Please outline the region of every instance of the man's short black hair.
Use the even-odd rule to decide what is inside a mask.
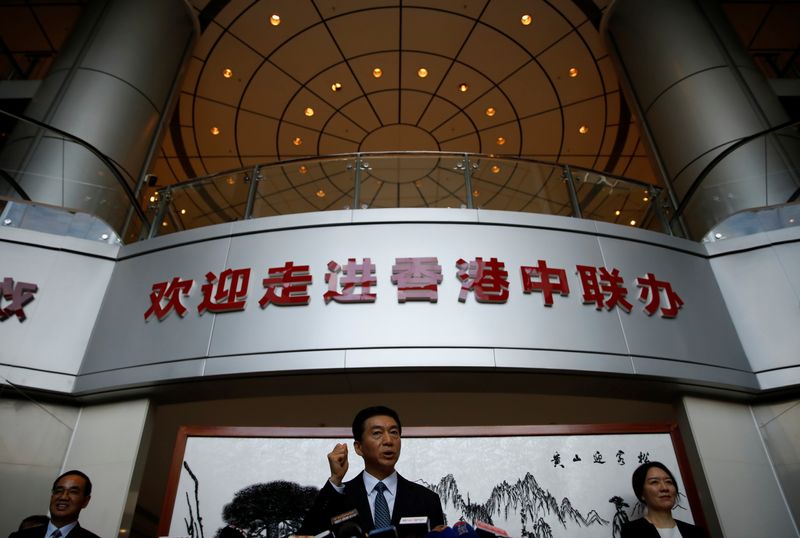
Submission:
[[[402,427],[399,416],[395,410],[385,406],[373,406],[361,410],[356,415],[353,421],[352,430],[354,440],[360,442],[364,432],[364,425],[367,419],[376,416],[388,416],[394,419],[398,426],[399,432],[402,433]]]
[[[654,467],[662,470],[671,478],[676,490],[676,499],[679,493],[677,481],[671,471],[663,464],[657,461],[651,461],[653,462],[642,463],[634,472],[632,476],[632,486],[636,496],[637,500],[642,500],[642,497],[647,474],[650,469]]]
[[[92,485],[91,481],[87,475],[81,471],[77,470],[70,470],[63,473],[58,477],[56,479],[53,484],[53,490],[55,489],[57,484],[63,477],[71,475],[78,476],[85,480],[84,496],[90,496],[92,489]]]

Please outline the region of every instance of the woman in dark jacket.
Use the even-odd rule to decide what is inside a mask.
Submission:
[[[666,466],[659,462],[649,462],[639,466],[634,472],[632,478],[632,486],[637,498],[647,506],[647,512],[644,517],[624,524],[621,530],[620,538],[706,538],[706,534],[701,528],[673,518],[672,511],[678,500],[678,487],[673,475]]]

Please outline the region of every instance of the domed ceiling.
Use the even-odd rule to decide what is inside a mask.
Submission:
[[[652,182],[656,180],[644,151],[637,126],[620,93],[618,81],[599,34],[599,23],[609,2],[585,0],[520,1],[516,0],[285,0],[279,1],[191,0],[201,23],[201,37],[191,59],[175,113],[153,168],[160,186],[190,178],[253,165],[318,155],[393,150],[415,150],[480,153],[564,163]]]

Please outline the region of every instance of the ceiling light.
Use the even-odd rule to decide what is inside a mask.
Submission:
[[[568,72],[569,76],[569,77],[574,78],[578,76],[579,72],[577,68],[573,67],[571,67]]]
[[[165,220],[164,222],[163,220],[162,225],[164,227],[168,226],[168,224]]]
[[[716,239],[722,239],[724,237],[722,233],[716,232],[714,235]]]
[[[13,222],[12,219],[8,218],[6,218],[5,220],[4,218],[3,224],[7,226],[8,225],[9,225]]]
[[[525,15],[522,15],[520,20],[521,24],[526,26],[530,25],[532,21],[532,17],[528,14],[523,14]]]
[[[187,211],[185,210],[187,209],[181,209],[180,212],[181,215],[185,215]]]
[[[644,202],[648,202],[649,201],[649,197],[643,197],[643,200]]]
[[[491,107],[488,107],[485,112],[486,116],[491,117],[493,117],[496,113],[496,112],[495,108]]]
[[[584,125],[581,125],[578,130],[580,134],[586,134],[590,131],[589,130],[588,126]]]
[[[231,78],[233,75],[233,71],[230,69],[229,68],[225,68],[222,72],[223,77],[226,78]]]
[[[497,138],[496,143],[501,146],[505,144],[506,143],[506,139],[502,136]]]
[[[331,90],[334,92],[341,90],[342,86],[343,85],[339,82],[336,82],[331,85]]]
[[[459,91],[463,93],[467,92],[469,88],[467,83],[463,82],[459,84],[458,89]]]
[[[378,67],[374,68],[372,73],[374,78],[380,78],[382,75],[382,69]]]
[[[479,197],[480,193],[481,192],[477,189],[474,189],[472,193],[473,197]]]
[[[220,129],[217,127],[215,126],[210,129],[211,134],[215,136],[220,134]]]
[[[791,218],[787,221],[791,224],[794,224],[795,223],[795,219],[793,218]]]
[[[621,214],[620,210],[617,210],[614,212],[615,216],[619,216]]]
[[[281,24],[281,19],[279,15],[276,14],[272,14],[270,18],[270,24],[274,26],[277,26]]]
[[[306,166],[305,165],[301,165],[298,169],[298,171],[302,174],[306,174],[308,170]]]
[[[302,143],[302,141],[301,137],[295,137],[294,139],[293,137],[292,144],[295,146],[300,146]]]
[[[635,226],[636,225],[636,221],[635,220],[631,220],[629,224],[632,226]]]
[[[100,237],[101,240],[106,240],[110,237],[109,234],[105,233],[102,233]]]
[[[157,198],[155,195],[151,195],[149,199],[150,202],[152,203],[156,202]]]
[[[419,68],[417,72],[417,73],[420,78],[424,78],[428,76],[428,70],[425,68]]]
[[[305,116],[310,117],[314,115],[314,111],[313,108],[309,107],[306,107],[304,111]]]
[[[495,174],[499,173],[501,169],[498,165],[493,165],[491,168],[491,172]]]
[[[229,185],[234,185],[236,181],[234,177],[232,176],[228,176],[226,179],[226,183]]]
[[[326,192],[322,189],[320,189],[314,193],[319,198],[323,198],[326,196]]]

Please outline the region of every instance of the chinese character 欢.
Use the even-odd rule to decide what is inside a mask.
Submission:
[[[181,296],[188,296],[194,283],[192,279],[186,280],[182,280],[178,277],[174,277],[170,282],[160,282],[152,285],[152,290],[149,296],[151,306],[144,314],[145,321],[154,314],[160,322],[173,310],[182,318],[185,314],[187,309],[183,304],[181,300]],[[166,300],[166,305],[162,303]]]
[[[583,292],[583,304],[595,303],[597,311],[605,307],[608,311],[617,306],[629,313],[633,306],[625,298],[628,292],[624,285],[623,279],[619,275],[619,270],[614,267],[610,273],[605,267],[598,268],[591,266],[577,265],[576,269],[581,281]],[[597,275],[599,269],[599,280]]]
[[[679,310],[684,303],[677,293],[673,291],[670,283],[657,280],[654,274],[648,272],[645,277],[637,277],[636,282],[637,286],[641,287],[639,299],[647,304],[644,308],[648,315],[653,315],[659,308],[661,300],[662,290],[666,299],[666,306],[660,308],[661,316],[667,318],[673,318],[677,316]]]
[[[559,466],[563,468],[564,468],[564,466],[561,462],[561,458],[560,453],[556,451],[551,460],[552,464],[553,463],[554,467],[558,467]]]
[[[464,259],[460,259],[455,263],[458,269],[457,277],[461,283],[461,289],[459,295],[459,302],[465,302],[469,291],[474,291],[476,300],[482,303],[505,303],[509,297],[507,274],[504,263],[492,258],[485,262],[480,256],[468,263]]]
[[[341,303],[366,302],[375,302],[376,294],[371,292],[371,286],[377,285],[375,274],[375,265],[371,263],[370,258],[364,258],[362,263],[356,263],[355,258],[349,258],[347,264],[343,267],[334,261],[328,262],[328,271],[325,275],[325,281],[328,285],[328,291],[323,295],[326,304],[332,300]],[[356,287],[361,287],[361,293],[354,293]],[[341,292],[337,290],[341,285]]]
[[[264,309],[269,303],[280,306],[296,306],[309,304],[310,298],[307,292],[308,286],[312,284],[312,279],[308,265],[301,265],[295,266],[292,261],[288,261],[281,267],[273,267],[268,269],[268,277],[261,280],[266,291],[258,304]]]
[[[220,273],[219,278],[212,271],[206,274],[207,283],[201,286],[203,298],[198,307],[198,311],[201,315],[206,311],[218,313],[244,310],[249,282],[251,269],[247,268],[234,270],[229,268]]]
[[[24,321],[26,318],[23,307],[34,300],[34,295],[38,290],[37,284],[24,282],[15,282],[11,277],[5,277],[0,285],[2,298],[11,302],[5,307],[0,306],[0,321],[4,321],[15,314],[20,322]]]
[[[398,301],[402,303],[406,301],[421,301],[438,302],[438,285],[443,281],[442,270],[436,257],[418,257],[416,258],[396,258],[392,268],[391,283],[398,285]]]
[[[535,291],[542,292],[545,306],[552,306],[553,302],[553,291],[557,292],[563,296],[569,296],[569,287],[565,270],[558,268],[549,268],[544,260],[538,260],[537,267],[525,266],[521,266],[521,271],[523,286],[523,292],[529,294]],[[537,276],[539,280],[534,280]]]

